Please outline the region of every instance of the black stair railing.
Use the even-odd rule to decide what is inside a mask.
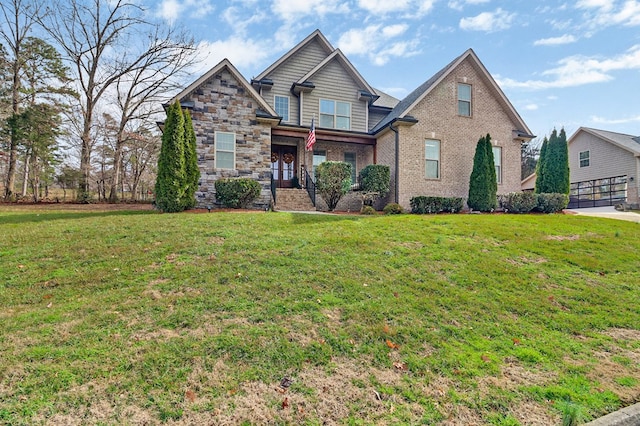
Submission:
[[[316,207],[316,188],[315,183],[311,178],[306,167],[304,168],[305,180],[305,187],[310,198],[313,206]]]

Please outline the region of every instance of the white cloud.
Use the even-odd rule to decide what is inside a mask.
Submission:
[[[606,82],[614,79],[613,72],[623,70],[640,70],[640,44],[632,47],[622,54],[606,59],[578,55],[568,57],[560,61],[557,67],[543,72],[542,76],[549,76],[550,80],[536,80],[518,81],[511,79],[497,79],[502,87],[538,90],[555,88],[574,87],[589,84]]]
[[[360,55],[367,56],[372,63],[379,66],[387,63],[391,57],[405,57],[412,56],[418,53],[417,47],[419,42],[415,39],[407,41],[393,41],[393,39],[398,37],[405,33],[408,29],[408,25],[402,24],[397,24],[383,27],[380,23],[376,25],[371,25],[362,29],[352,29],[344,33],[338,40],[337,45],[346,55]]]
[[[631,123],[640,122],[640,115],[635,116],[616,119],[608,119],[598,116],[592,116],[591,119],[594,123],[605,124],[626,124]]]
[[[510,13],[498,7],[494,12],[484,12],[474,17],[462,18],[459,24],[460,28],[464,30],[492,32],[509,29],[516,15],[515,13]]]
[[[330,13],[341,14],[345,14],[349,13],[349,8],[347,3],[340,0],[274,0],[271,8],[273,12],[283,20],[288,21],[293,21],[298,20],[306,16],[313,15],[322,17]]]
[[[189,16],[193,18],[202,18],[211,13],[216,8],[211,4],[210,0],[162,0],[156,13],[159,17],[171,23],[172,23],[179,19],[184,12],[189,11]]]
[[[539,109],[539,106],[536,104],[529,104],[524,106],[524,109],[530,111],[534,111]]]
[[[239,69],[258,66],[263,64],[269,55],[269,41],[260,42],[242,37],[236,36],[232,36],[226,40],[208,41],[202,41],[198,43],[197,48],[199,63],[199,70],[195,70],[193,74],[202,74],[207,71],[221,61],[222,59],[227,58]]]
[[[455,10],[461,11],[463,10],[465,5],[476,5],[488,3],[491,0],[450,0],[448,3],[448,7]]]
[[[357,3],[360,8],[365,10],[371,14],[377,16],[382,16],[391,13],[403,12],[405,18],[419,18],[427,14],[431,11],[436,0],[362,0],[358,0]]]
[[[553,37],[544,39],[540,39],[533,42],[534,46],[547,45],[560,45],[573,43],[577,41],[576,37],[572,35],[566,35],[557,37]]]
[[[596,32],[604,28],[617,25],[630,26],[640,26],[640,0],[625,0],[619,7],[615,1],[611,0],[581,0],[576,4],[576,8],[585,11],[582,20],[583,22],[582,27],[588,29],[591,33]]]

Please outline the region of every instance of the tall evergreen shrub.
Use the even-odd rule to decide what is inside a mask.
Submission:
[[[185,165],[185,191],[183,197],[183,205],[184,209],[190,209],[196,206],[195,194],[200,177],[200,171],[198,167],[196,148],[196,138],[191,116],[188,110],[184,110],[184,143]]]
[[[536,182],[536,193],[555,193],[568,194],[570,189],[569,165],[568,160],[568,149],[566,135],[563,127],[559,133],[554,129],[547,143],[546,148],[543,143],[544,157],[541,150],[540,165]]]
[[[485,137],[480,138],[477,144],[474,160],[473,170],[470,179],[468,205],[472,210],[485,211],[491,211],[496,208],[497,181],[494,161],[491,143],[491,138],[488,133]]]
[[[536,172],[535,193],[543,193],[543,177],[545,174],[545,169],[546,159],[549,141],[546,135],[543,140],[543,143],[541,148],[540,153],[539,159],[536,168]]]
[[[162,140],[161,149],[158,160],[158,168],[155,189],[157,208],[165,212],[178,212],[184,210],[185,178],[185,159],[184,148],[185,144],[184,139],[184,117],[180,103],[177,101],[168,108]]]

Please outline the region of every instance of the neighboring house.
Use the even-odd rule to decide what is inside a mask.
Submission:
[[[639,192],[638,181],[640,177],[640,136],[635,136],[591,128],[581,127],[568,140],[569,159],[571,190],[571,197],[570,207],[588,207],[618,204],[626,200],[630,204],[639,204]]]
[[[533,138],[530,130],[473,51],[469,49],[400,101],[370,86],[340,50],[333,48],[322,33],[316,30],[265,70],[248,82],[226,58],[175,97],[186,108],[191,109],[197,140],[201,182],[197,197],[199,206],[215,206],[215,180],[225,177],[249,177],[260,181],[264,190],[253,208],[267,208],[275,203],[281,209],[289,189],[298,184],[311,190],[315,166],[326,160],[350,162],[353,166],[355,180],[363,167],[370,164],[385,164],[391,167],[391,193],[379,203],[397,202],[408,209],[410,199],[418,195],[467,197],[476,143],[487,132],[492,136],[498,181],[498,194],[520,190],[520,145]],[[351,194],[337,206],[339,210],[360,209],[359,198]],[[313,119],[317,140],[311,152],[305,150],[305,142]],[[320,210],[324,203],[317,196]]]

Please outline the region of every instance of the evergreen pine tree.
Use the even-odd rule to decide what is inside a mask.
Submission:
[[[570,178],[569,161],[567,137],[564,128],[561,129],[558,139],[558,160],[557,158],[558,166],[558,178],[554,192],[558,193],[569,194],[570,192]]]
[[[185,166],[185,190],[183,198],[183,205],[184,209],[190,209],[194,207],[196,203],[195,196],[200,176],[200,172],[198,166],[196,148],[196,138],[190,113],[188,110],[184,110],[184,144]]]
[[[558,178],[558,134],[556,129],[554,129],[551,134],[548,141],[541,180],[540,193],[553,193],[556,185],[555,184]]]
[[[543,142],[540,152],[539,160],[536,167],[536,172],[535,193],[543,193],[543,177],[546,171],[544,170],[546,162],[547,152],[549,142],[547,137],[545,135]]]
[[[181,106],[177,101],[167,109],[167,117],[162,138],[162,143],[158,163],[157,178],[155,187],[156,205],[159,209],[165,212],[176,212],[184,210],[183,205],[183,200],[185,189],[184,118]]]
[[[478,141],[475,153],[473,169],[470,179],[468,205],[472,210],[485,211],[490,211],[496,208],[496,201],[497,183],[490,135],[485,136]]]

